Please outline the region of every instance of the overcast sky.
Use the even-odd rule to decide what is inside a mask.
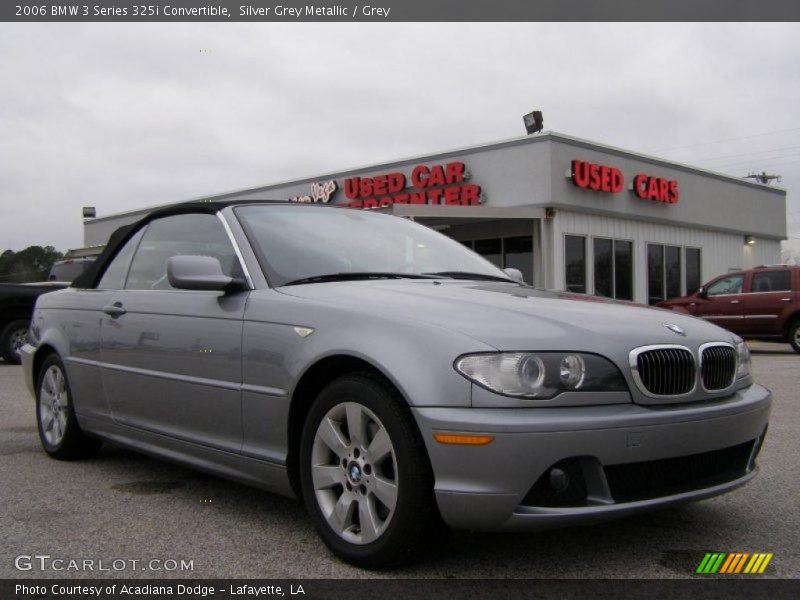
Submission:
[[[790,195],[789,212],[800,215],[800,28],[797,24],[471,24],[95,24],[1,24],[0,36],[0,249],[50,244],[62,250],[82,246],[81,206],[96,205],[98,216],[345,168],[511,137],[524,133],[521,115],[536,107],[543,110],[547,129],[741,175],[757,169],[780,173]],[[800,237],[800,216],[791,235]]]

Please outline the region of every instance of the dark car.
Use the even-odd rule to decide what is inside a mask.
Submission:
[[[68,283],[52,282],[32,284],[0,284],[0,356],[8,362],[15,364],[20,364],[20,351],[27,338],[30,320],[36,300],[40,295],[66,287]]]
[[[763,265],[750,270],[720,276],[704,285],[694,294],[661,302],[658,306],[706,319],[747,339],[752,339],[789,342],[796,352],[800,352],[800,266],[778,265]]]
[[[68,282],[72,282],[85,272],[94,263],[96,256],[86,257],[68,258],[54,263],[48,277],[48,281]]]

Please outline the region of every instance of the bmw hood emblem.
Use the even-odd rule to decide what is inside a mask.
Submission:
[[[663,323],[663,326],[670,331],[678,335],[682,336],[686,336],[686,333],[683,328],[675,324],[669,323]]]

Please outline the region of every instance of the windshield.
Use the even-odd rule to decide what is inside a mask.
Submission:
[[[254,205],[238,207],[235,211],[243,225],[271,284],[276,286],[311,277],[345,273],[392,273],[418,275],[445,272],[458,272],[509,279],[505,273],[461,244],[427,227],[403,218],[349,209]]]

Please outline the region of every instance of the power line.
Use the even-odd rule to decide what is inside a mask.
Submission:
[[[763,154],[772,152],[776,152],[788,150],[800,150],[800,146],[788,146],[790,147],[785,147],[759,151],[750,152],[728,155],[714,157],[702,158],[696,158],[692,160],[699,161],[703,161],[718,160],[728,158],[734,158],[742,156],[749,156],[757,154]]]
[[[789,155],[779,156],[751,160],[737,161],[714,166],[715,169],[726,169],[742,165],[767,164],[771,166],[777,164],[786,164],[782,159],[791,159],[800,158],[800,154],[793,154]],[[797,161],[790,160],[789,163]]]
[[[792,128],[772,131],[738,137],[717,140],[669,148],[663,148],[648,150],[648,152],[665,152],[690,148],[712,145],[714,144],[766,136],[796,131],[800,131],[800,127]]]

